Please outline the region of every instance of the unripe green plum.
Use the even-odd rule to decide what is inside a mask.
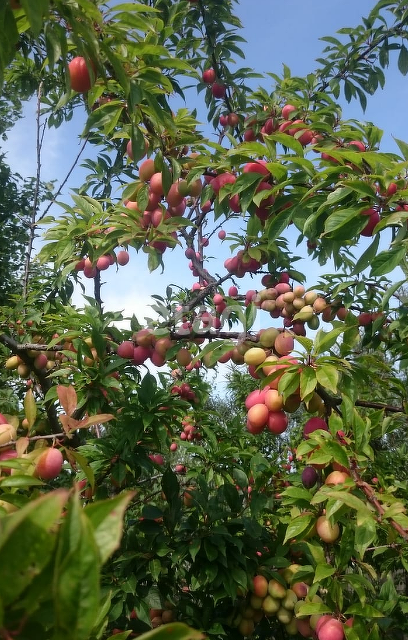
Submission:
[[[281,583],[274,579],[271,579],[268,584],[268,591],[269,595],[273,598],[282,599],[285,597],[286,593],[286,589]]]
[[[255,624],[253,620],[243,618],[239,624],[238,627],[239,632],[244,636],[251,636],[253,633],[255,628]]]
[[[318,317],[315,315],[314,315],[307,321],[307,325],[310,330],[316,330],[318,329],[320,325],[320,321]]]
[[[242,609],[241,613],[243,618],[246,619],[252,620],[254,617],[255,612],[254,608],[251,607],[253,606],[246,606]]]
[[[295,393],[290,395],[286,398],[286,399],[283,406],[284,411],[289,412],[287,413],[292,413],[298,409],[301,403],[300,395],[299,395]]]
[[[268,348],[272,348],[279,333],[278,329],[274,328],[275,327],[271,327],[266,329],[259,334],[259,344],[263,347]]]
[[[316,531],[319,536],[324,542],[328,543],[332,543],[337,540],[340,535],[340,529],[338,523],[331,524],[327,517],[324,514],[317,519],[316,526]]]
[[[280,600],[269,595],[264,598],[262,605],[262,608],[266,615],[274,615],[279,609],[281,605]]]
[[[304,298],[306,305],[313,305],[316,300],[318,296],[318,294],[314,291],[307,291],[304,296]]]
[[[300,312],[301,314],[301,320],[307,322],[309,322],[314,316],[313,306],[305,304],[302,308]]]
[[[281,574],[285,581],[289,584],[291,583],[294,576],[302,567],[300,564],[296,563],[297,564],[292,564],[288,566],[281,570],[280,571]]]
[[[255,595],[256,594],[252,594],[250,598],[250,604],[253,610],[258,610],[262,608],[263,598]]]
[[[295,593],[292,589],[288,589],[285,596],[282,601],[282,606],[286,609],[293,611],[293,610],[298,599],[296,594]]]
[[[276,614],[276,616],[281,623],[285,625],[290,623],[293,617],[293,612],[288,610],[284,607],[282,605]]]
[[[290,636],[296,636],[298,632],[297,624],[297,620],[294,616],[289,623],[285,625],[285,629],[286,633]]]

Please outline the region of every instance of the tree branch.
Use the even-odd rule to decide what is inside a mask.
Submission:
[[[367,499],[374,507],[381,518],[385,514],[385,510],[375,495],[375,491],[369,484],[362,480],[357,469],[357,464],[355,460],[351,460],[350,468],[352,477],[355,482],[357,487],[361,489],[365,495]],[[392,519],[388,519],[391,525],[404,540],[408,541],[408,531]]]

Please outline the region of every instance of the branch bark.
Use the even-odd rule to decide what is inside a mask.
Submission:
[[[351,460],[350,470],[357,487],[361,489],[365,495],[367,499],[374,507],[381,518],[384,514],[385,510],[376,496],[373,488],[360,477],[357,467],[357,464],[355,460]],[[392,519],[388,519],[391,525],[404,540],[408,541],[408,531]]]

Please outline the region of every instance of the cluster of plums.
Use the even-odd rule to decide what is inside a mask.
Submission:
[[[290,636],[300,636],[306,638],[317,638],[317,640],[344,640],[344,626],[353,627],[353,618],[343,621],[333,615],[324,615],[320,614],[308,615],[302,614],[302,605],[315,603],[323,604],[323,599],[319,595],[308,596],[309,586],[306,582],[296,578],[296,574],[302,570],[302,565],[294,564],[278,571],[279,575],[268,580],[264,575],[258,574],[253,578],[251,590],[237,612],[232,615],[230,621],[231,625],[237,628],[243,636],[252,636],[258,623],[265,617],[270,618],[276,618],[284,626],[286,633]]]
[[[107,270],[111,266],[115,265],[124,266],[129,263],[129,254],[127,250],[122,250],[117,253],[112,252],[112,253],[102,255],[93,262],[89,257],[81,258],[75,265],[75,271],[79,272],[83,272],[85,277],[92,279],[96,276],[98,272]]]

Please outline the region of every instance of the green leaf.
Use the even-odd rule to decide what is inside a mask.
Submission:
[[[100,552],[101,564],[105,563],[106,561],[119,546],[122,535],[124,514],[128,505],[135,492],[127,492],[110,499],[89,504],[84,509],[85,514],[89,519],[93,527],[95,540]]]
[[[204,538],[203,545],[205,554],[209,562],[214,562],[216,558],[218,558],[219,553],[217,547],[216,547],[206,538]]]
[[[166,499],[168,503],[173,503],[179,499],[180,487],[176,474],[169,467],[164,471],[161,482],[162,484],[162,489]]]
[[[333,393],[337,393],[338,384],[339,380],[339,373],[334,365],[326,364],[320,364],[317,361],[316,370],[316,379],[319,384]]]
[[[2,579],[0,581],[0,599],[4,605],[10,604],[18,598],[23,591],[43,569],[49,561],[52,555],[56,540],[54,530],[68,497],[68,491],[60,489],[31,501],[17,512],[0,520],[0,562]]]
[[[55,637],[68,637],[72,640],[88,640],[97,618],[100,601],[100,555],[91,522],[85,514],[78,499],[75,494],[70,501],[68,510],[63,522],[56,555],[54,579],[52,588],[54,601],[55,621]]]
[[[352,424],[353,426],[353,432],[356,446],[357,450],[361,447],[363,443],[366,439],[367,426],[365,421],[360,415],[355,407],[353,410]]]
[[[398,289],[405,284],[406,284],[406,280],[404,279],[399,281],[388,287],[381,301],[380,309],[383,309],[387,308],[389,300]]]
[[[270,136],[266,136],[267,141],[268,139],[278,142],[282,145],[294,151],[297,156],[302,157],[304,156],[304,150],[300,142],[294,137],[288,134],[284,133],[275,133]]]
[[[352,209],[339,210],[329,216],[326,221],[325,225],[324,234],[339,240],[344,240],[353,238],[363,229],[367,221],[360,214],[361,209],[352,208]]]
[[[289,497],[301,500],[306,500],[309,504],[313,495],[306,489],[301,487],[291,486],[285,489],[283,493],[283,497]]]
[[[290,207],[285,209],[277,215],[271,216],[266,223],[266,227],[268,235],[268,239],[271,243],[277,239],[288,226],[291,220],[292,216],[292,208]]]
[[[304,336],[302,336],[294,335],[294,337],[295,341],[299,343],[308,354],[312,353],[313,347],[313,340]]]
[[[62,25],[52,22],[44,24],[44,30],[46,46],[49,68],[52,70],[55,64],[61,57],[66,55],[67,46],[65,36],[65,32]]]
[[[188,551],[190,555],[194,562],[196,556],[199,551],[201,547],[201,539],[199,538],[194,538],[188,548]]]
[[[328,195],[325,202],[321,206],[318,211],[323,211],[327,209],[327,205],[331,205],[335,204],[348,197],[353,191],[350,187],[340,187],[335,189]]]
[[[299,386],[300,380],[300,374],[297,368],[293,370],[288,370],[284,373],[279,381],[278,385],[278,389],[279,393],[283,395],[285,400],[292,394],[296,392]],[[271,379],[278,377],[281,372],[277,371],[267,376],[266,380]]]
[[[234,348],[235,344],[230,340],[227,341],[223,340],[221,341],[213,341],[207,344],[192,360],[192,364],[195,364],[198,360],[202,360],[205,355],[209,354],[208,365],[211,366],[215,364],[221,356],[229,351]]]
[[[366,518],[363,522],[359,522],[357,527],[355,529],[355,547],[359,554],[362,559],[368,546],[373,542],[376,535],[376,526],[373,518]]]
[[[162,568],[160,560],[156,558],[149,561],[148,568],[149,573],[152,577],[155,582],[157,582],[160,576]]]
[[[332,610],[326,605],[322,603],[309,603],[305,602],[296,612],[296,617],[300,618],[304,616],[313,615],[319,614],[332,613]]]
[[[362,517],[367,518],[371,517],[371,513],[369,509],[365,503],[359,498],[348,491],[342,490],[335,491],[335,490],[324,491],[326,497],[341,501],[345,504],[352,509],[356,510]]]
[[[34,3],[29,0],[20,0],[23,7],[31,27],[34,37],[38,37],[42,29],[43,25],[43,18],[49,11],[49,0],[39,0]]]
[[[403,43],[401,46],[399,55],[398,60],[398,68],[400,72],[405,76],[408,72],[408,51],[405,45]]]
[[[96,128],[98,129],[102,129],[105,135],[108,135],[114,129],[122,115],[124,105],[116,100],[103,105],[92,111],[87,120],[84,131],[84,135],[88,135],[92,129]]]
[[[370,277],[382,276],[390,272],[401,264],[406,255],[406,250],[405,246],[398,246],[387,251],[383,251],[374,258],[371,267]]]
[[[404,160],[408,160],[408,144],[404,141],[398,139],[394,137],[394,140],[398,146],[401,152],[404,159]]]
[[[155,377],[150,373],[146,373],[140,385],[137,390],[140,402],[143,404],[149,404],[153,399],[156,393],[157,389],[157,382]]]
[[[0,4],[0,21],[2,36],[0,39],[0,89],[2,88],[4,81],[4,67],[8,65],[13,59],[16,54],[16,45],[19,39],[19,30],[21,34],[28,29],[28,23],[26,19],[24,27],[21,20],[19,23],[19,29],[17,27],[16,21],[13,12],[9,3],[4,2]]]
[[[154,505],[145,505],[142,510],[142,516],[144,519],[151,520],[155,520],[155,519],[163,517],[163,511],[158,507]]]
[[[235,483],[241,488],[247,487],[248,485],[248,478],[245,472],[242,470],[238,468],[234,468],[233,471],[233,478]]]
[[[331,576],[332,575],[336,572],[336,568],[328,564],[317,564],[315,572],[315,576],[313,582],[319,582],[327,577]]]
[[[362,605],[358,603],[354,603],[343,613],[346,615],[356,615],[368,618],[380,617],[384,617],[384,614],[376,609],[376,608],[370,605],[366,604]]]
[[[303,515],[293,519],[287,528],[283,545],[289,540],[297,536],[302,533],[308,528],[312,521],[312,515]]]
[[[44,485],[44,482],[37,478],[29,475],[13,475],[11,476],[7,476],[3,478],[0,478],[0,487],[5,487],[26,488],[32,486],[40,486]]]
[[[315,389],[317,384],[316,372],[314,368],[310,366],[305,366],[307,367],[302,368],[300,375],[300,396],[302,401],[306,396],[312,393]]]
[[[92,468],[88,463],[87,459],[81,454],[77,451],[69,448],[66,452],[68,459],[72,457],[74,461],[78,464],[80,468],[86,477],[92,489],[94,488],[95,483],[95,479],[94,472]]]
[[[337,327],[326,333],[323,329],[319,330],[316,335],[314,341],[314,351],[317,356],[331,349],[337,341],[337,339],[346,329],[346,327]]]
[[[204,634],[187,626],[186,624],[179,622],[172,622],[145,633],[141,635],[142,640],[204,640]]]
[[[252,303],[249,303],[245,310],[245,325],[244,327],[245,331],[249,331],[253,325],[257,317],[258,312],[258,308]]]
[[[353,275],[357,275],[363,271],[371,265],[374,259],[377,254],[378,247],[380,239],[380,234],[376,234],[374,241],[370,245],[363,253],[358,260],[352,272]]]
[[[372,198],[374,198],[376,194],[372,186],[371,186],[365,182],[359,181],[345,181],[345,184],[354,191],[365,196]]]
[[[333,460],[346,468],[350,467],[349,466],[349,462],[347,454],[345,448],[337,442],[335,440],[326,442],[324,446],[326,451],[327,449],[332,456]],[[329,419],[329,426],[331,430],[334,422],[335,426],[335,431],[337,426],[336,415],[332,414]]]

